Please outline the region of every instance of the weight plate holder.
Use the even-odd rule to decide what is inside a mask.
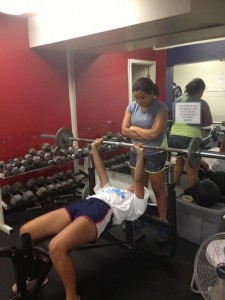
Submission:
[[[202,139],[198,137],[196,137],[192,139],[189,145],[187,153],[187,158],[189,163],[192,168],[196,168],[200,166],[201,158],[200,154],[198,153],[200,150],[201,145],[202,141]]]

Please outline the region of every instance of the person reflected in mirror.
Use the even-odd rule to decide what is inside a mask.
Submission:
[[[200,78],[195,78],[188,83],[185,87],[185,93],[174,101],[172,109],[173,121],[169,137],[169,147],[183,149],[187,149],[190,143],[193,138],[198,137],[202,138],[202,127],[210,126],[212,123],[212,115],[208,103],[204,100],[202,98],[205,88],[205,82]],[[186,158],[185,154],[177,153],[176,158],[176,162],[174,168],[174,178],[176,186],[180,186],[181,177],[185,167],[187,178],[187,186],[188,188],[194,185],[198,180],[198,175],[200,164],[198,167],[194,168],[191,167]],[[178,105],[183,103],[186,104],[199,103],[199,109],[197,108],[195,112],[199,117],[199,124],[194,124],[186,123],[175,120],[179,118],[179,112]]]
[[[122,134],[124,135],[133,141],[140,141],[144,146],[167,147],[167,138],[165,133],[165,129],[167,125],[168,113],[168,109],[166,105],[156,98],[159,96],[159,88],[151,79],[143,77],[136,80],[132,88],[132,92],[135,100],[128,105],[125,112],[122,124]],[[150,181],[155,196],[160,219],[164,221],[167,220],[168,206],[168,202],[165,182],[166,168],[167,152],[149,148],[145,148],[144,155],[145,181],[144,183],[147,188]],[[135,173],[137,156],[135,148],[132,147],[130,151],[130,156],[129,165],[131,169],[132,177]],[[158,242],[167,242],[168,236],[166,229],[161,226],[159,228]]]
[[[218,158],[209,158],[203,157],[201,161],[201,165],[203,169],[204,169],[206,173],[206,178],[207,176],[207,172],[225,172],[225,160]],[[219,147],[216,147],[208,149],[209,151],[222,152],[225,154],[225,134],[223,134],[223,138],[221,142],[219,142]],[[221,122],[225,125],[225,121]]]

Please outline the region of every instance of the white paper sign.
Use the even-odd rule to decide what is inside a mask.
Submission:
[[[175,123],[194,124],[201,124],[201,104],[200,102],[196,103],[194,102],[191,102],[187,103],[176,103],[175,112]]]

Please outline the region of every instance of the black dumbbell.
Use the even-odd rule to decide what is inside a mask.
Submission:
[[[12,190],[12,187],[9,185],[4,185],[2,188],[2,197],[3,199],[7,199],[8,197],[10,205],[15,205],[21,202],[22,200],[22,196],[19,194],[14,194]]]
[[[52,148],[50,144],[48,143],[43,143],[41,147],[41,149],[45,152],[51,152]]]
[[[26,185],[29,189],[33,191],[38,198],[44,197],[48,194],[47,191],[46,187],[42,185],[38,186],[37,183],[36,179],[32,178],[27,181]]]
[[[46,187],[48,193],[51,193],[56,190],[56,189],[55,185],[51,182],[50,182],[47,180],[46,179],[44,176],[39,176],[36,180],[38,186],[45,186],[45,189]]]
[[[52,180],[55,182],[59,183],[60,184],[62,189],[66,188],[68,185],[65,179],[65,176],[63,172],[59,172],[57,173],[52,176]]]
[[[55,191],[59,191],[61,188],[61,184],[57,183],[59,182],[54,182],[54,181],[51,176],[47,176],[46,178],[45,176],[45,180],[46,184],[53,184],[55,188]]]
[[[11,162],[13,165],[13,167],[11,171],[11,175],[16,175],[20,173],[24,173],[26,170],[25,165],[26,167],[26,161],[22,158],[13,158],[13,159],[8,162]]]
[[[65,176],[64,174],[64,178],[67,183],[67,185],[71,187],[74,186],[74,185],[76,181],[75,182],[75,177],[70,176],[66,174]]]
[[[35,148],[31,148],[28,150],[28,154],[32,155],[30,156],[35,156],[36,154],[36,149]]]
[[[11,170],[6,167],[7,163],[6,163],[3,161],[1,161],[0,164],[0,172],[4,174],[5,177],[7,177],[11,175]]]
[[[15,182],[12,186],[12,189],[14,193],[18,193],[22,196],[22,200],[25,202],[34,200],[35,198],[35,197],[34,193],[30,190],[23,184],[19,181]]]

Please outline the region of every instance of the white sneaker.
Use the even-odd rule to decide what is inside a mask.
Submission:
[[[31,280],[26,280],[27,291],[28,289],[28,292],[30,288],[31,290],[31,288],[35,283],[37,280],[35,279]],[[12,291],[14,294],[17,293],[17,284],[15,283],[12,287]],[[41,286],[43,286],[47,284],[48,282],[48,278],[45,278],[45,279],[42,284]]]

